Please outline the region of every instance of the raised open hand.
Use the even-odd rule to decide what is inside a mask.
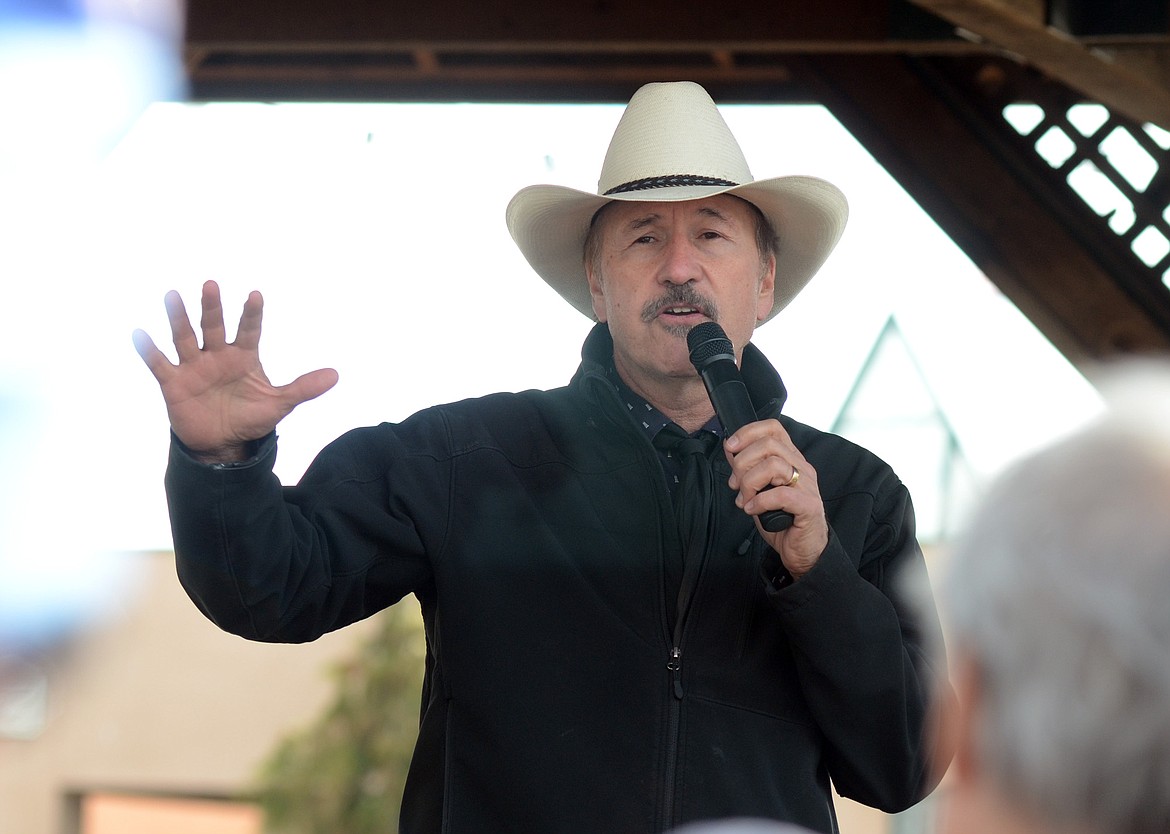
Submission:
[[[178,292],[170,291],[164,299],[179,363],[173,364],[142,329],[133,332],[134,346],[160,385],[174,434],[204,462],[225,462],[245,459],[247,442],[266,436],[296,406],[320,395],[334,386],[338,377],[334,369],[320,369],[303,375],[285,386],[273,386],[260,365],[258,346],[261,332],[263,300],[259,292],[253,291],[244,304],[235,341],[227,343],[219,286],[211,280],[203,284],[201,329],[204,341],[201,348]]]

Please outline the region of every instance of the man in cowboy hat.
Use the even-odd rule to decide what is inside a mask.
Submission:
[[[913,617],[898,578],[924,572],[908,492],[886,464],[844,440],[780,416],[784,385],[750,340],[755,325],[775,315],[819,268],[843,230],[847,205],[837,188],[806,176],[753,181],[737,143],[705,90],[691,83],[649,84],[633,96],[614,134],[596,195],[545,185],[522,190],[507,208],[508,229],[535,270],[581,312],[599,320],[583,346],[581,367],[564,389],[495,395],[427,409],[402,422],[349,431],[321,453],[296,487],[282,487],[271,472],[277,422],[297,405],[331,388],[337,374],[324,368],[274,388],[258,363],[261,296],[247,298],[235,343],[226,343],[218,288],[204,285],[201,348],[176,293],[166,297],[179,364],[173,366],[143,332],[135,333],[139,351],[162,387],[174,435],[167,482],[179,576],[195,603],[221,627],[251,639],[302,642],[375,613],[412,592],[422,605],[428,650],[419,736],[403,799],[402,832],[661,831],[694,820],[744,816],[789,821],[826,833],[837,830],[830,789],[893,812],[918,801],[931,786],[926,710],[940,670],[931,665],[936,619]],[[718,321],[731,341],[757,416],[717,448],[721,427],[688,355],[686,333],[704,321]],[[792,514],[789,528],[770,533],[755,518],[769,509]]]

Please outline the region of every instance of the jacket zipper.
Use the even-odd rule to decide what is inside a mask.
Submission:
[[[683,692],[681,681],[681,650],[677,645],[671,649],[666,667],[670,673],[671,698],[669,704],[666,769],[664,775],[663,809],[664,813],[664,830],[673,827],[681,715]]]
[[[717,538],[713,529],[708,529],[708,538],[698,556],[698,565],[685,565],[678,600],[673,636],[673,643],[666,666],[669,673],[669,705],[666,767],[664,777],[663,812],[666,830],[674,826],[674,807],[677,790],[678,755],[681,731],[681,716],[684,694],[681,676],[682,647],[691,604],[697,590],[712,544]],[[715,516],[710,523],[715,524]]]

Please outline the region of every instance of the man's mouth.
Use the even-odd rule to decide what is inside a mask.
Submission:
[[[647,303],[642,309],[642,320],[647,323],[659,320],[689,326],[695,324],[696,317],[717,320],[716,305],[690,288],[683,287],[675,289],[661,297]]]

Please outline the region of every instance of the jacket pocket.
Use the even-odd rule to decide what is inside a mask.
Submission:
[[[745,816],[788,820],[818,831],[833,830],[833,809],[827,773],[821,762],[821,736],[815,725],[698,698],[688,699],[685,708],[683,744],[680,750],[680,788],[676,812],[680,822],[694,819]]]

